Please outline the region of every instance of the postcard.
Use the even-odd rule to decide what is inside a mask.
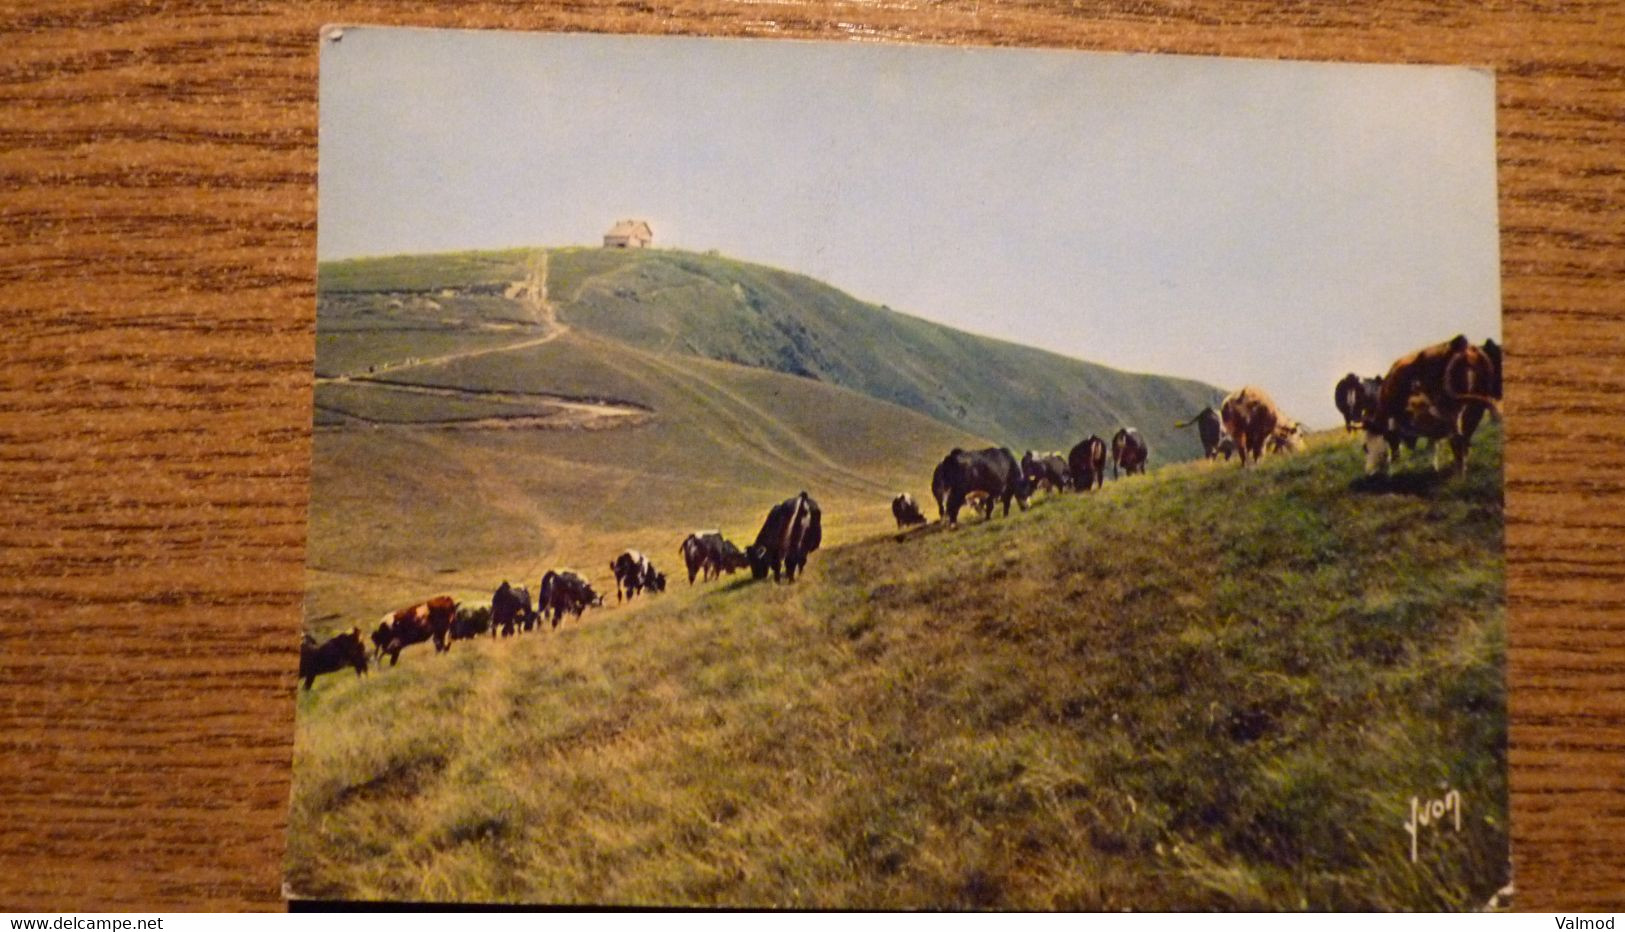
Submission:
[[[996,910],[1474,910],[1504,906],[1509,894],[1500,315],[1493,74],[1473,69],[898,45],[329,27],[322,36],[313,458],[304,639],[289,689],[298,717],[285,879],[292,898],[525,905]]]

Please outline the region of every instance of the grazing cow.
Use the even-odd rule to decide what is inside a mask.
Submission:
[[[481,607],[466,612],[461,610],[456,613],[449,630],[449,638],[454,641],[473,638],[484,634],[490,626],[491,613],[488,608]]]
[[[1053,492],[1063,491],[1071,484],[1071,476],[1066,458],[1057,453],[1036,454],[1029,449],[1024,455],[1021,462],[1022,476],[1037,489],[1043,486]]]
[[[566,610],[578,619],[587,607],[603,605],[603,599],[582,576],[572,571],[553,571],[549,570],[542,578],[538,595],[538,610],[544,616],[552,612],[551,622],[553,630],[558,627]]]
[[[991,519],[993,508],[997,500],[986,492],[978,490],[970,493],[966,496],[964,504],[974,512],[980,515],[983,520]]]
[[[719,531],[696,531],[689,534],[680,545],[679,552],[687,570],[689,582],[692,587],[697,575],[708,581],[708,559],[714,542],[720,543],[722,539]]]
[[[1301,424],[1294,423],[1278,426],[1269,436],[1266,441],[1266,450],[1271,453],[1301,452],[1305,448],[1307,441],[1306,433]]]
[[[1352,372],[1339,381],[1335,389],[1334,400],[1337,408],[1345,421],[1345,430],[1350,431],[1366,422],[1374,408],[1378,391],[1382,381],[1381,377],[1362,379]]]
[[[540,626],[540,616],[538,611],[532,608],[532,600],[528,587],[518,587],[514,591],[521,604],[521,610],[519,616],[519,628],[524,632],[529,632]]]
[[[708,567],[712,579],[716,579],[725,573],[730,576],[735,572],[749,567],[749,562],[743,551],[730,541],[723,539],[719,543],[715,554],[710,560]]]
[[[697,574],[704,582],[719,577],[724,573],[730,574],[747,566],[748,562],[737,546],[723,538],[718,530],[701,530],[690,533],[680,546],[679,553],[684,561],[691,586]]]
[[[1145,474],[1149,451],[1148,446],[1136,428],[1123,427],[1114,435],[1111,445],[1113,472],[1113,478],[1117,479],[1118,469],[1122,469],[1124,475]]]
[[[367,651],[358,627],[350,632],[336,636],[318,646],[308,634],[302,639],[299,672],[299,677],[304,680],[304,689],[310,690],[317,676],[349,667],[354,669],[358,677],[366,672],[368,667]]]
[[[500,635],[506,637],[516,634],[516,627],[522,625],[524,630],[530,630],[535,622],[536,614],[532,607],[528,588],[513,589],[505,579],[492,596],[490,614],[490,632],[493,637]]]
[[[387,617],[391,636],[382,653],[390,655],[392,667],[397,664],[400,653],[405,647],[431,640],[437,653],[449,650],[448,634],[458,605],[450,596],[439,596],[427,601],[396,611]]]
[[[1274,449],[1302,449],[1303,437],[1301,427],[1282,414],[1268,394],[1253,386],[1246,386],[1226,396],[1221,406],[1221,416],[1226,432],[1232,439],[1244,469],[1250,455],[1255,465],[1263,455],[1267,442]]]
[[[900,493],[892,500],[892,513],[899,529],[927,523],[916,502],[909,493]]]
[[[788,582],[794,582],[796,574],[803,569],[810,554],[819,548],[821,541],[821,514],[817,503],[803,491],[795,497],[782,502],[771,509],[753,545],[744,551],[754,578],[760,581],[771,569],[775,583],[780,580],[781,565]]]
[[[1098,488],[1102,486],[1105,476],[1107,449],[1105,441],[1093,433],[1073,447],[1068,456],[1069,465],[1074,489],[1078,491],[1088,491],[1091,487]]]
[[[1227,434],[1221,437],[1215,448],[1215,457],[1222,455],[1226,463],[1237,451],[1237,447],[1233,439]]]
[[[1210,460],[1216,458],[1218,445],[1223,434],[1221,420],[1218,414],[1210,405],[1205,407],[1190,419],[1184,422],[1179,422],[1174,425],[1175,428],[1185,428],[1195,423],[1203,450],[1204,457]]]
[[[648,564],[645,568],[642,585],[643,590],[652,593],[664,593],[666,586],[666,575],[662,572],[657,571],[652,564]]]
[[[966,451],[956,448],[950,452],[938,466],[933,477],[933,493],[937,499],[940,520],[945,516],[950,527],[957,526],[958,512],[972,494],[980,491],[989,497],[988,513],[991,514],[991,500],[1003,501],[1004,515],[1008,516],[1012,498],[1025,510],[1033,490],[1032,484],[1024,477],[1012,452],[1006,448],[990,448],[974,451]]]
[[[649,560],[641,552],[629,550],[621,554],[610,564],[610,568],[616,579],[617,590],[617,602],[621,602],[623,590],[628,601],[640,591],[646,589],[655,592],[664,591],[665,576],[657,571]]]
[[[1497,370],[1490,354],[1458,335],[1453,340],[1419,350],[1396,361],[1384,378],[1373,415],[1367,423],[1365,445],[1367,475],[1385,471],[1400,443],[1421,438],[1432,440],[1448,439],[1455,458],[1455,473],[1464,477],[1470,440],[1485,413],[1498,414],[1499,404],[1491,394]]]

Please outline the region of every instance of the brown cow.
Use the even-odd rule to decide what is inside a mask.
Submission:
[[[983,520],[991,520],[993,509],[998,500],[987,492],[978,490],[968,493],[965,498],[965,506],[981,516]]]
[[[1374,413],[1367,423],[1365,446],[1367,475],[1385,471],[1400,443],[1421,438],[1432,440],[1448,439],[1455,458],[1455,473],[1464,477],[1471,437],[1485,413],[1499,414],[1499,405],[1492,393],[1498,372],[1491,356],[1459,334],[1453,340],[1421,349],[1396,361],[1383,380]]]
[[[1269,436],[1266,441],[1266,450],[1271,453],[1301,452],[1305,448],[1307,440],[1306,432],[1300,423],[1292,423],[1279,426]]]
[[[436,653],[450,650],[448,634],[456,614],[457,604],[451,597],[442,595],[397,611],[385,617],[390,629],[390,639],[383,652],[390,656],[392,666],[397,665],[400,651],[410,645],[432,640]]]
[[[316,677],[323,674],[337,671],[346,667],[353,667],[358,677],[366,672],[368,667],[367,652],[358,627],[348,633],[338,635],[319,645],[307,634],[301,645],[299,675],[304,681],[304,689],[310,690]]]
[[[1220,412],[1225,431],[1231,438],[1241,459],[1241,466],[1245,468],[1250,454],[1255,465],[1263,454],[1267,442],[1276,450],[1297,450],[1303,448],[1302,428],[1283,415],[1268,395],[1257,387],[1247,386],[1232,393],[1222,401]]]

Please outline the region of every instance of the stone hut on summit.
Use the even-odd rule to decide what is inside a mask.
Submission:
[[[645,220],[629,220],[618,221],[603,238],[603,246],[607,248],[644,248],[651,245],[653,237],[652,229]]]

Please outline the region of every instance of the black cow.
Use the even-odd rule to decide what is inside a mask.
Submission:
[[[1111,444],[1111,457],[1113,468],[1113,479],[1117,478],[1119,468],[1125,476],[1145,473],[1149,452],[1149,446],[1139,431],[1133,427],[1124,427],[1114,434]]]
[[[642,584],[643,590],[653,593],[664,593],[666,585],[666,575],[662,572],[657,571],[652,564],[648,564],[645,568]]]
[[[956,526],[959,513],[969,496],[979,491],[989,497],[988,512],[990,516],[993,500],[1002,501],[1006,517],[1013,498],[1024,511],[1033,491],[1032,483],[1024,477],[1012,452],[1006,448],[990,448],[974,451],[966,451],[956,448],[950,452],[938,466],[933,476],[933,492],[939,508],[939,521],[945,516],[951,528]]]
[[[722,537],[719,531],[696,531],[689,534],[680,545],[679,552],[687,570],[689,582],[692,587],[697,575],[709,581],[709,558],[714,544],[720,544]]]
[[[1053,492],[1063,491],[1072,483],[1071,474],[1067,460],[1058,453],[1036,454],[1029,449],[1024,455],[1021,462],[1022,476],[1037,489],[1044,486]]]
[[[520,587],[514,590],[520,600],[522,608],[520,615],[520,629],[525,632],[529,632],[540,626],[539,602],[533,610],[531,597],[528,587]]]
[[[921,512],[915,500],[907,493],[900,493],[892,500],[892,512],[897,523],[899,529],[917,525],[924,525],[927,520]]]
[[[536,613],[532,608],[528,587],[515,589],[505,580],[493,594],[490,612],[490,633],[494,638],[500,633],[503,638],[515,634],[517,626],[523,626],[523,630],[531,630],[536,620]]]
[[[351,667],[355,670],[358,677],[366,672],[368,667],[367,651],[358,628],[348,633],[338,635],[319,645],[307,634],[302,640],[299,670],[299,677],[304,680],[304,689],[310,690],[317,676]]]
[[[1078,491],[1088,491],[1091,487],[1098,488],[1104,483],[1106,463],[1106,443],[1102,438],[1092,434],[1073,447],[1067,456],[1074,489]]]
[[[1204,457],[1211,460],[1217,457],[1219,443],[1223,433],[1220,415],[1210,406],[1206,406],[1192,418],[1184,422],[1179,422],[1174,425],[1175,428],[1184,428],[1193,424],[1197,425],[1199,439],[1202,445]]]
[[[537,602],[538,610],[544,616],[552,612],[552,628],[556,629],[561,621],[566,610],[578,619],[587,607],[603,605],[603,599],[583,577],[571,571],[550,571],[542,577]]]
[[[730,574],[749,565],[738,546],[723,538],[720,532],[715,530],[694,531],[685,538],[679,549],[679,554],[683,558],[691,586],[697,574],[705,581],[720,577],[724,573]]]
[[[749,562],[743,551],[731,541],[722,540],[718,548],[718,556],[713,559],[710,566],[711,575],[714,580],[724,573],[730,575],[739,570],[749,568]]]
[[[452,641],[482,636],[491,627],[490,622],[491,614],[489,609],[484,606],[470,610],[458,609],[449,629],[449,636]]]
[[[610,565],[611,570],[615,577],[617,588],[617,602],[621,602],[623,590],[628,601],[640,591],[647,589],[652,592],[663,592],[665,585],[665,575],[657,571],[649,560],[641,552],[629,550],[619,555]]]
[[[1114,480],[1118,475],[1118,469],[1122,470],[1124,475],[1145,474],[1149,451],[1148,446],[1136,428],[1123,427],[1114,435],[1111,446]]]
[[[1351,372],[1336,384],[1334,400],[1337,408],[1344,419],[1346,431],[1351,431],[1367,422],[1374,412],[1382,381],[1381,377],[1362,379]]]
[[[753,545],[746,549],[745,555],[751,567],[753,578],[761,580],[771,569],[775,582],[779,581],[782,567],[788,581],[793,582],[797,573],[803,569],[810,554],[819,548],[821,541],[821,514],[817,503],[804,490],[795,497],[782,502],[771,509]]]

